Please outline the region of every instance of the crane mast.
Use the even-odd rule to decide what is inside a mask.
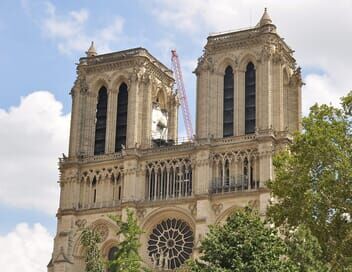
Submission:
[[[178,96],[180,101],[183,115],[184,123],[186,130],[188,140],[191,141],[193,140],[193,129],[189,109],[187,96],[183,81],[182,72],[180,66],[179,58],[177,53],[176,50],[171,50],[171,56],[172,68],[175,76],[176,84],[178,92]]]

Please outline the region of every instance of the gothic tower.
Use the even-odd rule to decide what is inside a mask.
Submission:
[[[195,72],[197,80],[196,123],[196,136],[193,142],[179,142],[177,137],[178,97],[172,89],[174,81],[172,72],[149,53],[146,49],[138,48],[101,55],[97,54],[93,43],[77,66],[77,79],[72,90],[72,110],[69,152],[68,156],[60,159],[60,204],[57,215],[58,222],[52,258],[48,266],[48,272],[84,272],[84,249],[79,242],[82,228],[91,227],[99,231],[102,238],[100,246],[104,258],[112,259],[121,238],[116,236],[116,227],[109,218],[109,213],[125,217],[127,208],[133,210],[144,233],[141,238],[142,245],[140,253],[146,266],[156,271],[171,271],[180,266],[189,258],[197,256],[200,242],[208,230],[208,225],[223,221],[234,210],[250,205],[256,208],[264,217],[270,194],[264,183],[274,177],[272,158],[274,153],[291,141],[293,132],[300,129],[301,101],[301,76],[290,48],[276,32],[276,28],[266,10],[257,26],[243,30],[219,33],[210,35],[203,54],[199,59]]]

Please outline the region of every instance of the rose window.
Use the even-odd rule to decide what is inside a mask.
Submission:
[[[183,220],[173,218],[173,219],[164,220],[155,227],[149,236],[148,245],[148,252],[154,267],[170,270],[180,267],[187,259],[189,259],[192,253],[194,242],[194,237],[190,226]]]

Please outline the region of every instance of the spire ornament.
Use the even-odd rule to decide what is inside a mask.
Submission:
[[[261,29],[262,32],[270,32],[275,33],[276,31],[276,27],[273,23],[271,18],[267,10],[267,8],[265,8],[262,16],[256,27]]]
[[[260,27],[268,24],[272,24],[272,21],[270,15],[269,15],[266,7],[264,10],[264,13],[261,18],[259,24]]]
[[[92,41],[90,46],[88,50],[88,51],[85,52],[88,58],[89,57],[93,57],[97,56],[96,47],[95,49],[94,41]]]

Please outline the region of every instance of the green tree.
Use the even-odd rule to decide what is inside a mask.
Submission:
[[[99,248],[98,247],[98,243],[100,243],[101,239],[100,235],[95,231],[94,230],[89,228],[85,228],[82,232],[81,239],[80,237],[81,243],[85,249],[85,256],[86,272],[103,272],[104,270],[104,265]]]
[[[287,253],[290,258],[298,267],[300,272],[327,272],[328,270],[326,265],[321,261],[322,257],[322,251],[319,243],[316,237],[313,236],[308,228],[301,224],[299,227],[293,230],[287,231],[284,237],[286,245],[287,245],[288,253]]]
[[[121,217],[111,216],[109,217],[115,221],[118,227],[119,231],[117,232],[117,236],[121,237],[122,241],[118,244],[117,248],[118,248],[115,259],[109,262],[109,271],[114,272],[134,272],[143,270],[145,271],[147,269],[142,268],[142,260],[139,255],[138,250],[141,245],[139,241],[140,235],[143,233],[139,226],[135,217],[132,211],[127,210],[127,222],[122,221]]]
[[[316,237],[322,250],[322,259],[330,265],[330,271],[352,271],[352,223],[351,219],[352,211],[352,122],[351,115],[352,92],[342,99],[342,109],[327,105],[315,105],[311,107],[309,116],[302,119],[303,133],[297,133],[289,149],[278,154],[274,159],[274,163],[276,176],[275,180],[267,182],[276,200],[269,209],[268,214],[277,226],[287,225],[291,227],[296,227],[303,224],[308,228],[312,235]]]
[[[190,271],[197,272],[257,272],[270,272],[274,271],[279,272],[292,272],[299,271],[297,266],[288,258],[288,252],[287,247],[283,240],[279,237],[276,230],[267,226],[255,213],[248,208],[243,211],[237,211],[230,216],[224,225],[216,225],[210,226],[209,232],[201,243],[201,251],[203,254],[198,261],[190,261]]]

